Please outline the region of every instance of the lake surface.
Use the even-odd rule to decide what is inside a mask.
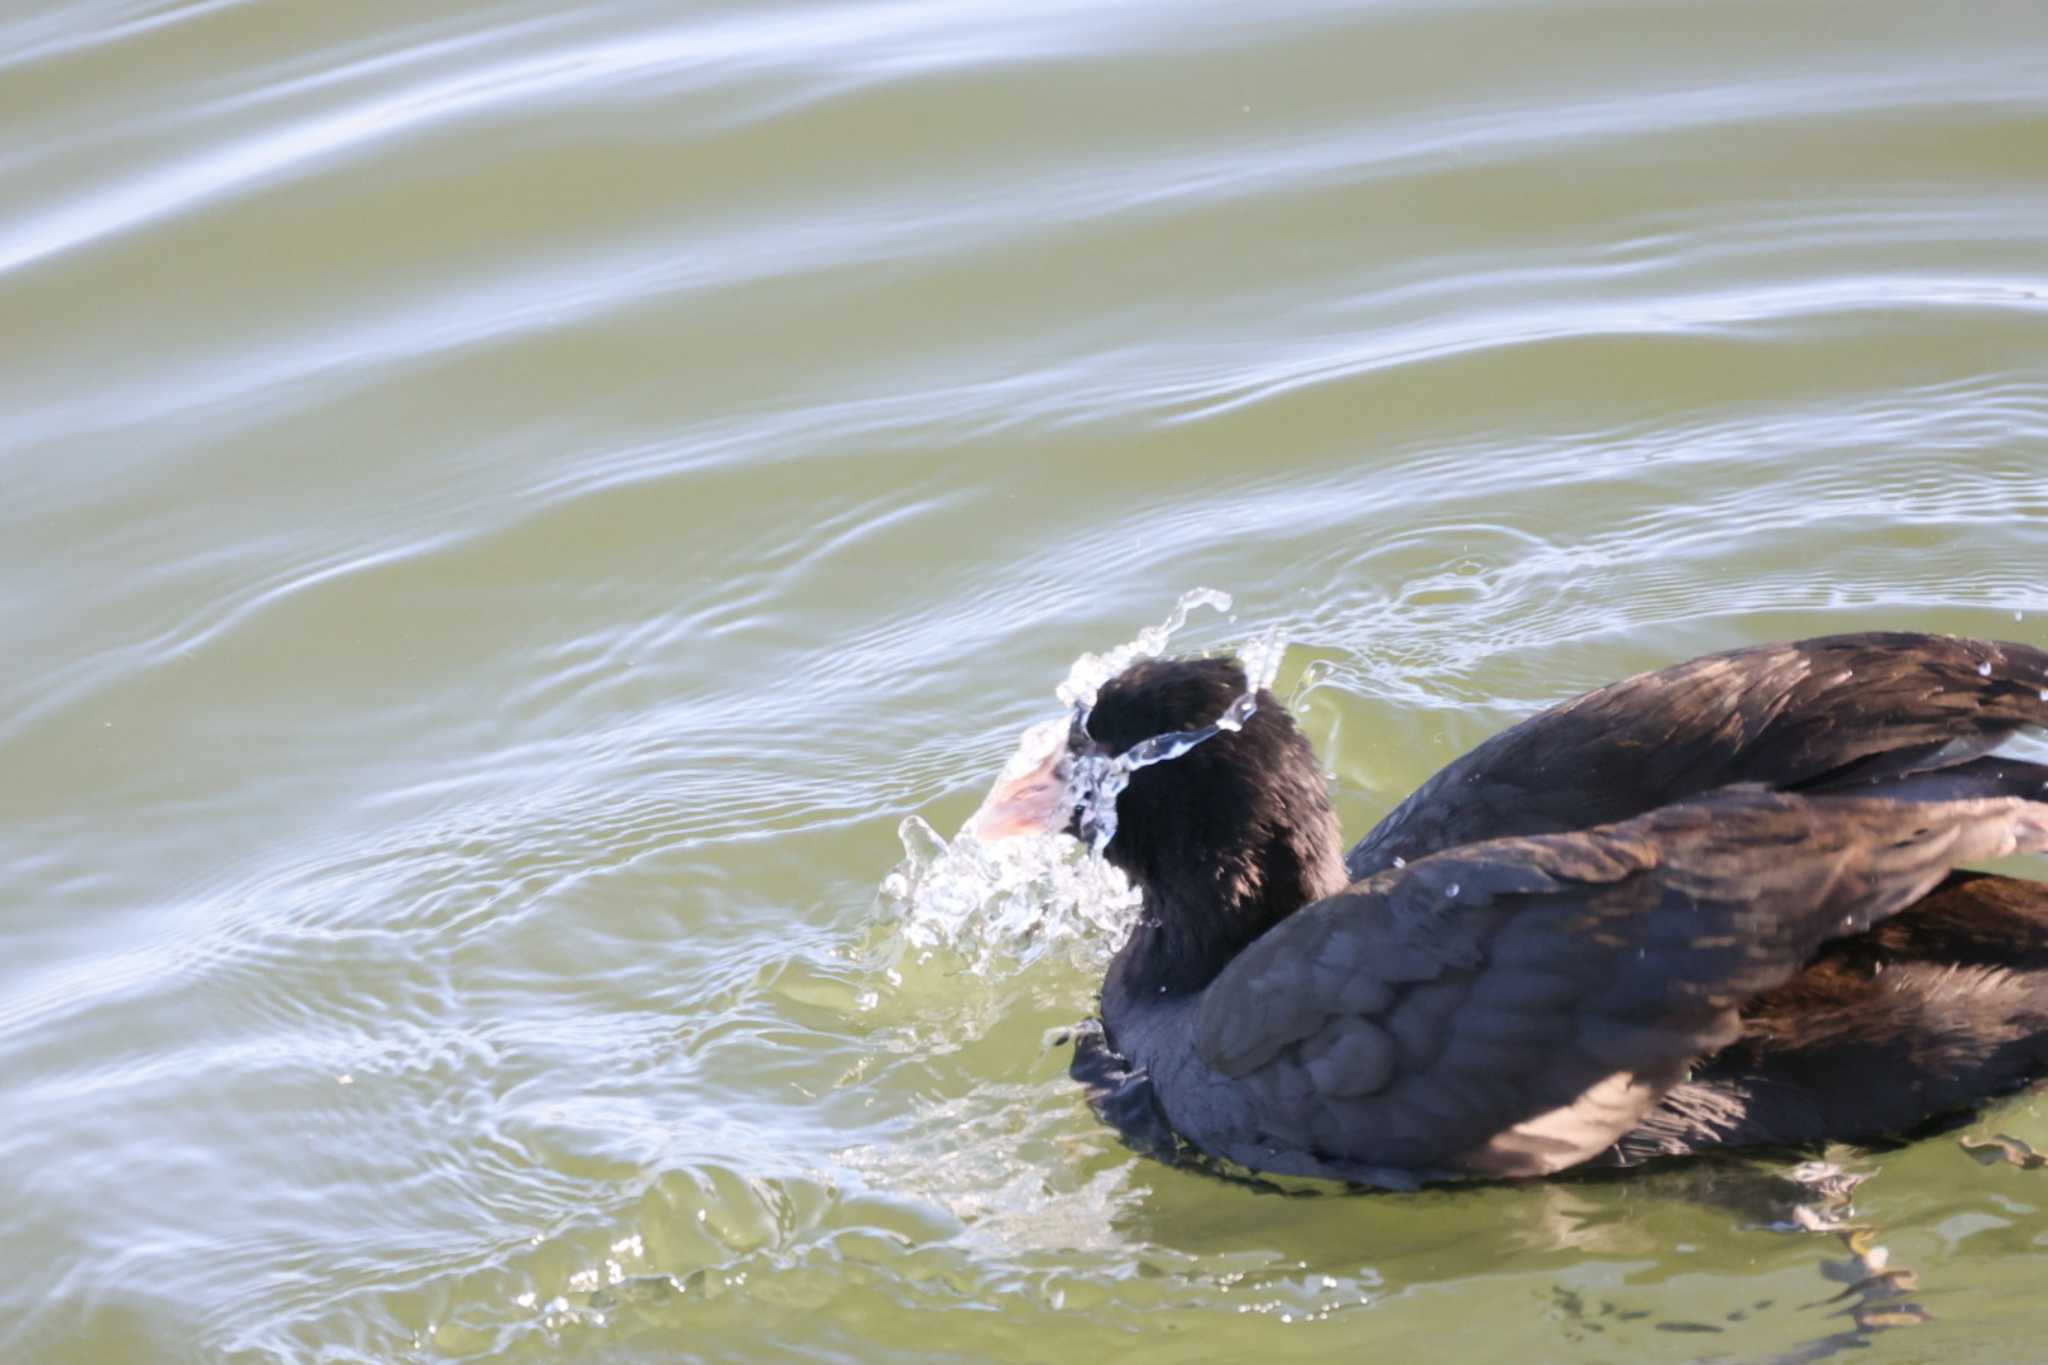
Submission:
[[[1352,836],[1444,761],[1523,715],[1608,679],[1712,649],[1824,631],[1895,626],[2048,641],[2048,11],[2037,3],[746,4],[52,0],[0,13],[0,1193],[0,1359],[45,1362],[1300,1359],[1739,1360],[2013,1360],[2048,1333],[2048,1172],[1974,1162],[1952,1136],[1829,1158],[1861,1183],[1844,1231],[1789,1231],[1752,1188],[1785,1163],[1396,1196],[1284,1197],[1138,1161],[1092,1119],[1067,1077],[1059,1032],[1087,1014],[1118,924],[1099,889],[948,909],[903,891],[907,815],[950,836],[1078,654],[1119,644],[1199,585],[1235,595],[1180,637],[1198,650],[1284,633],[1282,686],[1325,757]],[[2042,1100],[2018,1096],[1964,1131],[2048,1143]]]

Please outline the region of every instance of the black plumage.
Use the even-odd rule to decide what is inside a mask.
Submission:
[[[1182,1143],[1258,1170],[1401,1184],[1434,1177],[1530,1175],[1724,1146],[1880,1139],[1966,1108],[2048,1069],[2048,884],[1955,871],[1956,865],[2048,848],[2048,768],[1992,753],[2023,728],[2048,726],[2048,653],[2022,645],[1875,633],[1735,650],[1614,684],[1543,713],[1484,743],[1428,780],[1345,856],[1315,756],[1282,707],[1265,693],[1247,723],[1128,776],[1105,853],[1144,893],[1142,919],[1106,974],[1100,1043],[1083,1065],[1099,1077],[1109,1055],[1131,1079],[1109,1111],[1157,1145],[1161,1123]],[[1150,737],[1209,726],[1247,686],[1232,660],[1146,660],[1107,683],[1034,789],[1056,792]],[[1072,822],[1077,793],[1044,807]]]

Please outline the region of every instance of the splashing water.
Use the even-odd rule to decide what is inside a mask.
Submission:
[[[904,941],[913,949],[949,951],[964,959],[967,970],[983,975],[1000,965],[1025,965],[1064,945],[1079,946],[1084,957],[1105,960],[1123,940],[1134,920],[1140,896],[1121,873],[1070,839],[1052,834],[1024,836],[988,846],[964,831],[950,843],[914,814],[898,825],[906,859],[882,882],[881,899],[895,911]]]
[[[1102,654],[1085,653],[1072,664],[1067,679],[1055,689],[1057,698],[1070,709],[1092,707],[1100,686],[1139,660],[1162,656],[1173,635],[1183,628],[1192,609],[1205,606],[1228,614],[1234,600],[1228,592],[1198,587],[1182,594],[1165,623],[1141,629],[1135,639]]]
[[[1213,723],[1196,729],[1157,735],[1137,743],[1118,755],[1090,754],[1076,760],[1075,789],[1079,795],[1080,826],[1096,854],[1101,854],[1113,839],[1117,828],[1116,801],[1136,770],[1179,757],[1219,733],[1240,730],[1256,710],[1258,693],[1272,685],[1286,647],[1277,630],[1270,630],[1248,642],[1237,652],[1247,678],[1247,687]],[[1230,596],[1214,590],[1198,589],[1183,596],[1166,625],[1153,632],[1142,632],[1136,644],[1153,646],[1148,651],[1130,654],[1109,677],[1139,657],[1157,657],[1192,605],[1207,604],[1228,611]],[[1085,656],[1059,691],[1062,701],[1067,699],[1082,664],[1097,656]],[[1091,685],[1078,713],[1084,721],[1103,678]]]
[[[1119,871],[1098,857],[1116,833],[1116,798],[1137,769],[1176,758],[1220,732],[1240,730],[1256,710],[1258,692],[1271,686],[1286,648],[1277,631],[1267,631],[1236,651],[1247,675],[1247,689],[1210,726],[1151,737],[1116,757],[1097,754],[1077,759],[1075,784],[1089,847],[1060,835],[1030,835],[987,845],[963,829],[950,843],[919,816],[908,817],[898,826],[906,857],[881,883],[881,899],[894,912],[906,944],[922,951],[945,950],[960,955],[971,972],[986,973],[999,963],[1027,964],[1060,945],[1076,945],[1098,964],[1116,950],[1134,922],[1140,896]],[[1074,717],[1086,717],[1102,685],[1139,660],[1160,657],[1198,606],[1228,613],[1233,598],[1219,589],[1197,588],[1183,594],[1164,623],[1142,629],[1134,639],[1104,653],[1082,654],[1055,692],[1068,714],[1028,728],[1002,771],[1003,780],[1029,773],[1065,741]]]

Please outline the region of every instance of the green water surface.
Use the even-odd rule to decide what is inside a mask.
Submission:
[[[1443,761],[1531,711],[1611,678],[1711,649],[1823,631],[1895,626],[2048,641],[2048,10],[2038,3],[938,3],[16,0],[0,19],[0,1360],[43,1362],[582,1360],[1094,1361],[2029,1360],[2048,1350],[2048,1172],[1972,1162],[1952,1137],[1829,1157],[1855,1175],[1856,1252],[1840,1232],[1773,1230],[1738,1168],[1361,1198],[1269,1195],[1136,1160],[1084,1110],[1054,1036],[1088,1012],[1114,934],[1069,905],[1008,938],[926,923],[884,894],[908,814],[950,834],[1077,654],[1122,642],[1198,584],[1236,595],[1186,637],[1211,649],[1273,626],[1354,836]],[[2018,1096],[1969,1129],[2048,1143],[2041,1101]]]

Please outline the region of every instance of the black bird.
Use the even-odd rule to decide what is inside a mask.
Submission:
[[[1318,762],[1285,709],[1228,658],[1141,660],[1104,685],[1037,768],[1000,782],[974,821],[984,839],[1037,827],[1090,839],[1143,893],[1140,921],[1109,967],[1101,995],[1101,1043],[1129,1080],[1106,1113],[1133,1132],[1162,1122],[1176,1144],[1259,1171],[1405,1186],[1432,1179],[1530,1176],[1724,1147],[1880,1140],[1929,1125],[2048,1071],[2048,883],[1955,870],[1958,864],[2048,849],[2048,767],[1993,754],[2024,729],[2048,727],[2048,652],[2024,645],[1896,633],[1835,636],[1714,654],[1590,692],[1502,732],[1434,775],[1345,855]]]

